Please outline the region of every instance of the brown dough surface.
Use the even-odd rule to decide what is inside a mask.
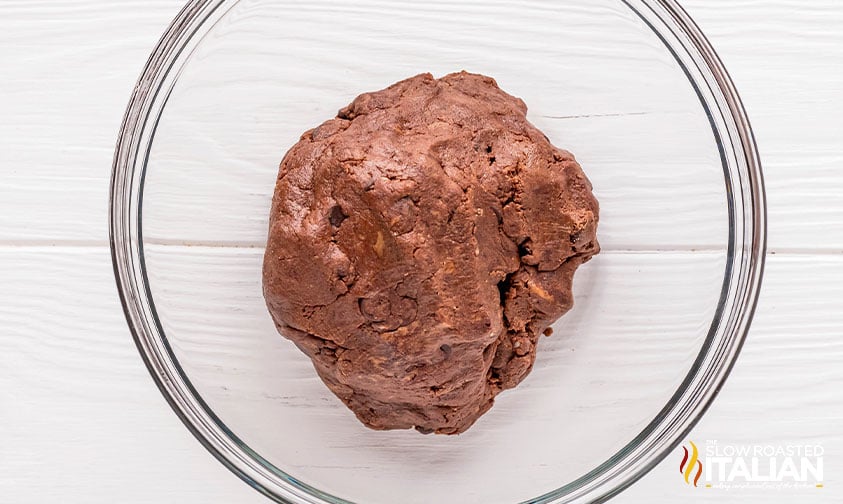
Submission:
[[[516,386],[531,371],[540,334],[572,307],[572,277],[577,267],[597,253],[598,204],[591,192],[591,185],[571,153],[554,147],[526,118],[525,102],[503,92],[492,78],[462,72],[435,79],[427,73],[397,83],[384,90],[361,95],[334,118],[305,133],[282,160],[273,201],[263,275],[265,299],[279,331],[310,357],[321,379],[367,426],[376,429],[416,429],[424,433],[458,434],[466,430],[490,408],[497,393]]]

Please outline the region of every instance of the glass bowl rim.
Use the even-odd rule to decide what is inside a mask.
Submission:
[[[760,291],[766,252],[766,200],[760,157],[748,117],[730,76],[706,37],[677,0],[617,0],[631,9],[658,36],[685,72],[710,120],[723,164],[730,222],[726,272],[719,304],[710,331],[688,375],[667,404],[638,436],[597,468],[554,491],[527,501],[531,504],[553,504],[606,501],[645,475],[679,444],[707,410],[730,373],[748,333]],[[200,29],[224,16],[240,0],[190,0],[167,29],[150,57],[133,91],[119,134],[114,157],[109,199],[109,238],[115,277],[124,313],[139,353],[163,396],[188,429],[210,453],[245,482],[271,499],[284,504],[347,504],[345,500],[326,494],[282,472],[241,441],[212,411],[191,384],[172,351],[157,316],[147,280],[142,237],[142,199],[146,161],[156,125],[180,71],[172,72]]]

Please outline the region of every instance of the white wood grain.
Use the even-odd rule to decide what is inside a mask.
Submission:
[[[14,77],[5,79],[1,96],[4,115],[0,125],[0,136],[5,143],[14,138],[15,149],[0,149],[0,162],[8,168],[0,174],[0,200],[29,208],[28,212],[0,215],[0,240],[56,241],[63,240],[104,242],[105,232],[102,221],[112,146],[128,94],[149,49],[179,4],[178,0],[113,4],[91,0],[55,1],[45,2],[4,2],[1,20],[4,49],[0,54],[4,67],[15,67]],[[719,2],[685,2],[701,21],[726,61],[750,110],[767,171],[771,221],[771,247],[775,250],[812,249],[843,250],[843,200],[837,197],[842,188],[836,173],[841,161],[838,148],[842,135],[838,118],[843,112],[843,103],[837,98],[843,88],[843,65],[836,64],[843,56],[840,7],[834,0],[784,1],[745,0],[724,6]],[[326,114],[319,112],[309,123],[317,123]],[[348,97],[321,102],[342,104]],[[415,70],[408,67],[395,75],[402,76]],[[541,109],[541,99],[535,99],[532,107]]]
[[[643,116],[589,117],[570,120],[544,120],[546,132],[556,131],[574,150],[592,182],[601,206],[600,243],[604,250],[660,250],[725,249],[727,233],[727,207],[722,173],[713,143],[704,147],[695,142],[698,134],[710,135],[703,117],[689,113],[652,113]],[[271,198],[282,153],[276,138],[298,138],[303,126],[271,119],[281,111],[264,110],[265,98],[240,94],[239,107],[250,111],[242,121],[237,115],[224,114],[217,120],[198,122],[196,116],[180,108],[206,109],[203,101],[189,103],[174,101],[172,114],[165,117],[158,129],[160,135],[153,148],[145,183],[144,206],[144,239],[147,243],[231,245],[261,247],[265,244]],[[224,61],[204,60],[211,68],[218,69]],[[673,146],[663,146],[663,138],[679,139]],[[301,108],[310,108],[314,105],[303,100]]]
[[[240,482],[202,449],[170,410],[149,377],[130,339],[113,284],[108,250],[100,247],[0,247],[0,284],[3,288],[0,315],[0,423],[4,431],[0,457],[0,504],[36,504],[51,502],[110,504],[114,503],[265,502],[263,498]]]
[[[0,340],[0,423],[7,426],[0,466],[0,495],[16,497],[10,502],[34,503],[77,496],[69,502],[112,502],[123,488],[135,495],[133,502],[191,502],[259,502],[257,494],[228,474],[195,443],[168,409],[144,371],[127,334],[110,280],[107,251],[99,248],[0,248],[0,279],[9,289],[0,311],[0,324],[8,330]],[[801,441],[823,443],[827,450],[827,492],[806,496],[798,493],[799,502],[834,502],[843,466],[833,454],[843,449],[843,436],[838,427],[843,417],[839,391],[843,370],[838,364],[843,355],[843,343],[837,338],[842,316],[835,301],[843,295],[843,258],[836,256],[775,255],[768,269],[768,287],[743,355],[722,394],[691,438],[770,443]],[[674,474],[678,453],[618,501],[676,502],[688,490]],[[541,374],[516,394],[505,395],[497,407],[503,417],[510,408],[521,409],[544,392],[536,384]],[[544,340],[545,351],[557,344],[562,353],[546,352],[538,373],[555,373],[551,361],[568,358],[565,338]],[[744,493],[741,502],[792,502],[793,494],[778,495],[757,491]],[[325,475],[337,469],[306,465],[298,470]],[[327,404],[319,407],[328,414],[345,413],[344,408]],[[45,488],[37,484],[48,476],[53,484]],[[320,395],[318,382],[311,379],[308,384]],[[282,395],[279,402],[302,400]],[[184,303],[184,296],[174,296],[171,301]],[[621,376],[607,374],[608,383]],[[358,427],[349,417],[349,428]],[[711,496],[711,503],[725,497]],[[584,315],[582,321],[595,319]]]
[[[3,70],[0,98],[0,202],[6,211],[0,212],[0,243],[27,242],[35,243],[80,242],[107,243],[106,216],[108,184],[114,144],[129,96],[146,59],[163,31],[180,8],[181,0],[123,1],[59,0],[36,1],[4,0],[0,5],[0,66]]]
[[[404,503],[455,502],[458,494],[474,502],[520,502],[557,488],[561,481],[572,481],[615,453],[640,432],[669,399],[689,371],[713,318],[725,262],[724,252],[672,253],[605,253],[581,268],[575,280],[576,304],[572,312],[554,325],[554,336],[542,339],[536,369],[516,393],[502,394],[491,412],[483,417],[475,428],[457,438],[421,438],[414,432],[379,433],[365,429],[319,381],[308,362],[295,347],[278,336],[264,306],[261,284],[262,249],[148,246],[145,253],[156,310],[184,371],[207,403],[230,429],[264,457],[289,471],[296,478],[356,502],[391,504],[398,495]],[[468,490],[465,481],[484,481],[484,485]]]
[[[771,250],[808,250],[843,251],[843,179],[839,174],[843,163],[843,123],[839,120],[843,115],[843,5],[838,0],[741,0],[726,2],[702,0],[682,1],[715,45],[736,83],[747,108],[759,143],[768,189]]]
[[[0,329],[0,423],[5,428],[0,452],[0,504],[39,504],[47,501],[98,503],[263,502],[267,501],[227,472],[194,441],[164,403],[142,367],[120,314],[105,243],[106,190],[113,144],[129,91],[158,35],[181,6],[181,0],[107,2],[102,0],[6,0],[0,4],[0,63],[5,71],[0,87]],[[843,81],[843,4],[836,0],[682,0],[719,50],[737,83],[752,118],[766,168],[770,206],[772,251],[797,253],[771,256],[762,302],[744,352],[718,400],[693,433],[691,439],[717,439],[739,443],[820,442],[826,446],[826,487],[811,493],[747,491],[738,494],[689,489],[677,476],[678,452],[615,500],[624,503],[725,502],[768,503],[840,503],[843,410],[839,303],[843,282],[843,177],[839,175]]]
[[[313,0],[305,5],[255,0],[238,4],[216,25],[183,68],[157,128],[145,180],[144,238],[156,242],[262,244],[265,240],[269,203],[281,157],[303,132],[336,115],[336,111],[363,90],[375,90],[426,70],[438,76],[464,69],[494,76],[504,90],[524,99],[530,108],[529,116],[556,144],[574,151],[593,183],[602,209],[601,243],[605,250],[723,248],[727,234],[725,189],[718,151],[711,129],[692,87],[653,32],[617,0],[569,0],[563,8],[527,8],[513,2],[437,2],[414,8],[388,1],[338,5],[330,0]],[[431,9],[442,9],[448,16],[431,16]]]
[[[843,495],[840,486],[843,481],[843,459],[834,454],[843,452],[843,397],[841,393],[843,348],[840,332],[843,321],[840,300],[843,295],[843,257],[836,255],[776,255],[769,258],[765,288],[751,333],[733,372],[711,409],[689,437],[702,442],[708,439],[737,444],[771,444],[820,443],[826,449],[825,486],[821,489],[772,491],[768,490],[733,490],[725,494],[718,490],[689,489],[677,474],[682,452],[678,450],[649,475],[619,498],[619,502],[640,502],[669,503],[691,498],[692,502],[717,503],[727,502],[838,503]]]

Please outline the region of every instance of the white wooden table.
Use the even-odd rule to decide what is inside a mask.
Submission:
[[[0,357],[0,504],[57,503],[257,503],[266,501],[210,457],[181,424],[159,394],[137,354],[124,321],[114,285],[107,242],[106,207],[113,144],[131,88],[157,38],[181,6],[181,0],[0,0]],[[843,323],[843,37],[842,0],[684,0],[684,4],[707,33],[732,73],[753,121],[764,162],[769,199],[770,247],[764,290],[752,332],[734,372],[716,402],[690,437],[736,443],[821,443],[825,449],[825,487],[797,490],[693,491],[676,475],[680,453],[674,454],[615,502],[749,502],[798,503],[843,502]]]

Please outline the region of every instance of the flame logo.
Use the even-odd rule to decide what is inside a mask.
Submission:
[[[691,483],[690,478],[696,467],[696,473],[693,480],[693,484],[696,488],[703,471],[702,463],[699,459],[699,454],[697,446],[691,441],[689,441],[692,450],[689,452],[688,448],[683,446],[684,454],[683,458],[680,464],[680,473],[683,474],[685,482],[689,485]]]

